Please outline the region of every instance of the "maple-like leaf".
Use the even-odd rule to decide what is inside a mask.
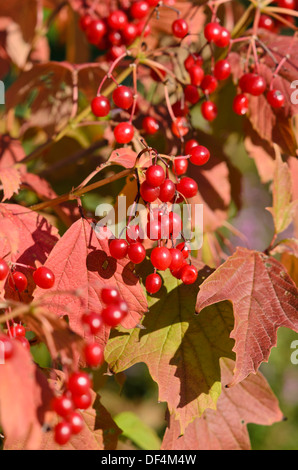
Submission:
[[[206,410],[203,415],[188,426],[184,435],[180,437],[180,430],[179,423],[170,416],[169,426],[165,434],[161,449],[166,450],[250,450],[250,442],[246,424],[251,423],[269,425],[282,420],[283,416],[279,408],[277,400],[264,377],[259,372],[255,375],[251,375],[239,384],[232,388],[224,388],[218,401],[216,410]],[[221,359],[221,373],[223,386],[232,380],[234,361],[227,359]]]
[[[14,194],[18,194],[21,182],[21,180],[20,173],[18,169],[12,166],[11,167],[1,168],[0,169],[0,180],[2,184],[3,190],[4,196],[3,194],[2,202],[5,200],[10,199]]]
[[[236,384],[245,378],[252,372],[256,372],[261,363],[268,360],[272,346],[276,346],[276,337],[277,329],[282,326],[290,328],[298,332],[298,291],[293,282],[281,264],[273,258],[267,256],[262,253],[242,248],[238,248],[234,255],[232,256],[204,281],[200,288],[197,300],[196,308],[199,313],[206,307],[225,300],[231,301],[233,305],[235,321],[234,328],[230,335],[235,341],[234,350],[236,354],[235,374],[229,386]]]
[[[147,365],[153,380],[157,382],[159,389],[159,401],[167,402],[170,412],[179,422],[182,433],[189,423],[204,412],[206,408],[214,408],[221,391],[220,381],[219,358],[223,356],[233,357],[231,350],[234,343],[228,338],[233,325],[232,312],[228,303],[214,306],[207,309],[198,317],[194,316],[195,310],[196,294],[201,280],[211,272],[207,268],[200,271],[199,280],[196,284],[189,286],[184,285],[167,273],[163,273],[164,285],[159,294],[148,299],[150,310],[145,316],[142,323],[142,329],[137,328],[129,332],[123,331],[114,333],[108,342],[105,352],[105,357],[111,371],[117,373],[125,370],[137,363],[143,362]]]

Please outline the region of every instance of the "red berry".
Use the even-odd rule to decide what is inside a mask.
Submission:
[[[98,343],[92,342],[94,343],[89,343],[85,346],[84,351],[85,358],[88,366],[91,367],[98,367],[103,364],[104,360],[104,356],[103,349]]]
[[[194,139],[190,139],[192,140],[187,141],[185,145],[185,151],[186,155],[192,154],[191,153],[191,149],[196,146],[200,144]]]
[[[119,45],[121,46],[113,46],[109,49],[108,54],[108,60],[113,62],[114,61],[122,55],[126,50],[125,46],[123,45]]]
[[[110,111],[110,103],[108,99],[104,96],[101,95],[94,98],[93,99],[91,103],[91,109],[93,113],[96,117],[104,117],[108,115]]]
[[[34,281],[36,285],[43,289],[49,289],[53,287],[55,282],[55,276],[53,272],[48,268],[44,266],[41,266],[34,271],[33,276]]]
[[[189,71],[190,69],[193,65],[197,65],[201,66],[203,65],[203,61],[202,57],[198,54],[196,53],[192,53],[194,54],[191,54],[185,59],[184,64],[186,70]]]
[[[16,336],[15,339],[17,341],[29,352],[30,352],[30,344],[27,338],[23,336]]]
[[[141,185],[140,189],[140,193],[143,200],[147,202],[153,202],[159,197],[160,189],[159,187],[155,187],[148,184],[147,181],[144,181]]]
[[[179,18],[172,23],[172,31],[174,36],[181,39],[185,37],[188,33],[189,29],[188,24],[184,19],[180,18]]]
[[[70,440],[72,432],[71,431],[71,427],[70,423],[64,421],[57,424],[54,429],[54,438],[56,443],[60,445],[64,445]]]
[[[206,24],[204,31],[205,38],[206,38],[208,42],[214,41],[220,37],[221,29],[223,28],[217,23],[213,22]]]
[[[13,341],[12,343],[11,339],[6,336],[1,334],[0,337],[0,359],[1,361],[4,357],[4,360],[8,360],[9,359],[13,356],[14,348]],[[1,367],[1,363],[0,365]]]
[[[177,191],[181,193],[186,199],[194,197],[197,193],[198,191],[198,187],[196,182],[191,178],[187,177],[183,177],[177,185]]]
[[[195,86],[200,86],[201,83],[204,77],[204,71],[201,66],[197,65],[193,65],[188,71],[190,76],[191,84]]]
[[[115,327],[120,324],[123,319],[126,315],[126,313],[119,306],[119,305],[114,304],[116,305],[109,305],[102,310],[102,317],[105,324],[111,327]]]
[[[125,144],[130,143],[133,138],[134,134],[134,130],[133,125],[127,122],[122,122],[117,125],[114,130],[114,135],[117,142],[117,143],[121,144]]]
[[[171,129],[174,135],[177,137],[181,138],[187,134],[189,130],[188,123],[187,119],[184,117],[177,117],[175,121],[173,122],[172,123]]]
[[[149,220],[151,221],[147,223],[147,237],[151,240],[160,240],[161,238],[161,224],[160,220],[156,219],[152,219],[154,220]]]
[[[136,38],[138,34],[138,29],[136,25],[132,23],[127,23],[124,27],[122,31],[122,35],[125,42],[125,44],[129,45],[133,43],[133,42]]]
[[[245,115],[247,112],[249,108],[249,101],[246,95],[244,94],[240,94],[236,95],[233,101],[233,109],[236,114],[241,115]]]
[[[88,393],[92,385],[92,384],[91,380],[89,376],[86,372],[81,371],[79,372],[75,372],[69,377],[68,384],[68,388],[72,395],[75,396],[79,396]]]
[[[179,235],[182,230],[182,222],[181,218],[177,213],[173,212],[172,211],[169,215],[169,235],[172,235],[172,238],[176,239]],[[163,229],[162,231],[163,237],[167,237],[168,239],[168,235],[167,232],[163,233]],[[168,226],[162,226],[162,230],[164,227],[164,231],[166,231],[167,227]]]
[[[172,259],[171,254],[169,249],[165,247],[157,247],[152,250],[151,255],[151,261],[154,267],[159,270],[166,270],[170,266]]]
[[[113,258],[118,260],[126,257],[128,249],[128,244],[126,240],[122,239],[114,239],[110,241],[109,247],[110,253]]]
[[[276,28],[276,24],[273,18],[267,15],[263,14],[260,16],[259,25],[258,23],[259,28],[262,28],[272,32],[274,32]]]
[[[179,269],[182,265],[184,261],[184,257],[182,251],[176,248],[171,248],[170,251],[172,259],[170,266],[170,270],[175,270]]]
[[[117,289],[113,287],[103,287],[101,291],[101,299],[104,303],[108,305],[111,304],[118,304],[121,300],[120,294],[119,293]]]
[[[6,278],[9,271],[9,269],[8,265],[4,259],[0,259],[0,281],[4,280]]]
[[[175,116],[178,117],[184,117],[189,113],[189,109],[187,105],[184,100],[178,100],[180,101],[176,101],[172,106],[172,109]]]
[[[254,96],[258,96],[262,94],[266,89],[266,83],[263,77],[255,73],[247,73],[242,76],[239,81],[239,85],[242,91],[250,94]]]
[[[175,247],[181,251],[185,259],[187,259],[189,255],[190,251],[190,249],[189,245],[185,242],[181,242]]]
[[[129,244],[136,242],[139,242],[144,239],[144,235],[142,229],[141,231],[139,225],[131,225],[127,227],[126,234],[126,240],[127,240]]]
[[[114,90],[113,95],[113,100],[116,106],[123,109],[127,110],[128,109],[132,106],[133,102],[133,93],[131,89],[123,85],[120,85]]]
[[[270,90],[267,95],[267,100],[270,105],[274,108],[280,108],[284,105],[285,101],[285,98],[281,91],[277,90],[273,89],[275,90]]]
[[[126,25],[127,21],[127,17],[125,13],[121,10],[116,10],[112,12],[111,12],[109,16],[108,17],[108,24],[111,29],[117,30],[121,30]]]
[[[139,264],[140,263],[145,259],[146,255],[146,251],[144,247],[141,243],[137,242],[130,245],[129,244],[128,251],[128,256],[131,261],[135,264]]]
[[[296,5],[295,4],[295,0],[278,0],[278,2],[277,2],[279,7],[282,8],[290,9],[294,10]]]
[[[203,79],[201,83],[201,88],[205,94],[209,94],[213,93],[216,89],[218,85],[218,83],[215,77],[211,75],[206,75]]]
[[[198,145],[191,150],[191,154],[190,161],[195,165],[201,166],[207,163],[210,157],[210,153],[208,149],[204,146]]]
[[[146,279],[145,284],[146,289],[149,294],[153,294],[157,293],[160,289],[162,284],[162,280],[159,274],[155,273],[148,275]]]
[[[89,312],[84,314],[83,314],[81,319],[82,323],[85,327],[87,327],[89,333],[93,335],[95,335],[99,333],[102,329],[103,325],[103,321],[101,315],[95,312]]]
[[[147,134],[152,135],[156,133],[159,129],[159,125],[158,121],[155,118],[148,116],[144,118],[142,122],[142,126],[144,130]]]
[[[199,100],[200,96],[199,97],[199,92],[196,86],[192,85],[187,85],[184,90],[184,92],[185,100],[192,104],[196,104]]]
[[[146,174],[146,182],[151,186],[157,187],[161,185],[164,181],[166,176],[163,167],[157,164],[153,165],[152,165],[147,169]]]
[[[69,413],[73,411],[74,408],[72,400],[68,397],[64,395],[58,397],[56,397],[52,400],[51,404],[52,410],[60,416],[62,417],[66,417]]]
[[[222,27],[220,31],[220,32],[219,36],[215,39],[214,40],[216,46],[221,48],[225,48],[226,47],[230,44],[231,36],[230,32],[225,28]]]
[[[176,191],[176,187],[174,183],[169,179],[168,178],[161,184],[160,189],[159,199],[163,202],[170,202],[174,196]]]
[[[122,43],[122,37],[119,31],[112,30],[114,31],[110,31],[108,35],[108,40],[111,45],[116,46],[120,46]]]
[[[214,69],[214,75],[216,79],[221,81],[226,79],[230,76],[231,72],[231,67],[228,61],[224,59],[217,62],[216,63]]]
[[[86,31],[92,20],[92,18],[89,14],[82,16],[79,23],[80,27],[83,31]]]
[[[91,406],[92,402],[92,396],[89,390],[87,393],[80,395],[74,395],[73,398],[73,402],[76,409],[80,409],[84,410],[89,408]]]
[[[94,45],[98,45],[107,32],[107,27],[104,21],[100,19],[96,19],[91,21],[89,25],[87,27],[86,32],[87,38],[90,43]]]
[[[188,159],[184,158],[177,157],[173,162],[173,168],[176,175],[179,176],[185,174],[187,170],[188,166]]]
[[[18,292],[23,292],[27,287],[28,282],[26,277],[23,273],[16,271],[15,271],[9,279],[9,285],[15,290],[20,291]]]
[[[79,434],[82,430],[84,427],[84,421],[80,413],[75,411],[73,411],[67,416],[66,421],[70,424],[71,428],[71,433],[74,435]]]
[[[208,121],[212,121],[216,118],[218,114],[218,110],[216,105],[214,102],[210,101],[207,101],[202,103],[201,110],[202,116]]]
[[[183,283],[189,285],[189,284],[193,284],[196,280],[198,276],[198,272],[196,268],[192,265],[187,265],[182,268],[180,276]]]
[[[15,323],[15,324],[11,326],[8,328],[8,332],[9,336],[15,337],[19,336],[23,336],[24,337],[26,333],[26,330],[24,326],[20,324]]]
[[[186,262],[185,258],[181,266],[177,269],[172,269],[170,270],[172,275],[176,278],[179,279],[181,279],[181,274],[183,267],[187,265],[187,260]]]
[[[149,5],[147,1],[142,0],[138,0],[131,5],[130,12],[131,16],[135,19],[139,19],[143,18],[148,14],[149,10]]]

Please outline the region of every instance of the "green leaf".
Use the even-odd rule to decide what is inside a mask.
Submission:
[[[114,420],[119,428],[123,430],[123,435],[129,439],[138,446],[142,450],[160,450],[161,441],[153,429],[146,425],[135,413],[127,411],[129,412],[123,412],[114,417]]]

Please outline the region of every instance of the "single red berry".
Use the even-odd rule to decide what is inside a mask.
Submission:
[[[218,114],[218,110],[216,105],[214,102],[210,101],[206,101],[202,103],[201,110],[202,116],[208,121],[212,121],[216,118]]]
[[[109,32],[108,36],[108,40],[110,44],[110,45],[115,46],[120,46],[122,43],[122,37],[120,32],[115,30],[113,30]]]
[[[191,150],[191,154],[190,161],[195,165],[201,166],[207,163],[210,157],[210,153],[208,149],[204,146],[198,145]]]
[[[239,85],[242,91],[250,94],[254,96],[258,96],[262,94],[266,89],[266,83],[265,79],[261,76],[255,73],[247,73],[242,76],[239,81]]]
[[[217,61],[214,68],[214,75],[216,79],[220,81],[223,80],[227,79],[230,76],[231,72],[231,67],[228,61],[228,60],[225,59]]]
[[[185,37],[188,33],[189,32],[189,28],[188,24],[184,19],[180,18],[179,18],[172,23],[172,31],[174,36],[181,39]]]
[[[202,81],[204,77],[204,71],[202,67],[198,65],[193,65],[188,71],[190,76],[191,84],[195,86],[200,86]]]
[[[23,336],[16,336],[15,339],[17,341],[29,352],[30,352],[30,344],[27,338]]]
[[[70,423],[63,421],[62,421],[55,426],[54,431],[54,438],[55,442],[59,445],[64,445],[70,440],[72,432]]]
[[[144,118],[142,122],[142,126],[144,130],[147,134],[152,135],[156,133],[159,129],[159,125],[158,121],[155,118],[148,116]]]
[[[181,271],[181,279],[183,283],[187,285],[192,284],[195,282],[198,276],[198,272],[196,268],[192,265],[187,265],[183,267]]]
[[[116,304],[114,305],[109,305],[102,310],[102,316],[104,323],[110,327],[115,327],[120,324],[123,319],[126,315],[126,313],[119,307],[120,306]]]
[[[173,134],[177,137],[180,138],[184,137],[189,131],[188,122],[186,118],[184,117],[177,117],[175,121],[173,122],[172,123],[171,129]]]
[[[157,293],[160,289],[162,284],[162,280],[159,274],[155,273],[148,275],[145,282],[145,286],[148,293],[152,295],[153,294]]]
[[[133,102],[133,93],[131,89],[126,86],[122,85],[120,85],[114,90],[113,95],[113,100],[116,106],[123,109],[127,110],[128,109],[132,106]]]
[[[146,251],[144,247],[141,243],[137,242],[130,245],[129,244],[128,251],[128,256],[131,261],[135,264],[139,264],[145,259],[146,255]]]
[[[174,240],[178,237],[182,230],[182,221],[180,216],[176,213],[172,211],[169,215],[169,234]],[[163,238],[169,238],[167,234],[168,233],[163,233],[163,228],[166,230],[167,227],[162,226],[162,232]]]
[[[170,251],[172,259],[170,266],[170,270],[174,270],[179,269],[182,265],[184,261],[184,257],[182,251],[176,248],[171,248]]]
[[[93,19],[87,27],[86,32],[87,38],[90,43],[97,46],[100,42],[107,32],[107,27],[104,21],[100,19]]]
[[[219,24],[214,22],[210,22],[205,26],[204,31],[205,38],[206,38],[208,42],[214,41],[220,37],[221,30],[222,28]]]
[[[99,333],[102,329],[103,325],[103,321],[101,316],[99,313],[93,312],[90,312],[83,314],[81,319],[82,323],[87,329],[90,334],[95,335]]]
[[[199,92],[196,86],[192,85],[187,85],[184,90],[184,92],[185,100],[192,104],[196,104],[199,100],[200,96],[199,97]]]
[[[114,287],[103,287],[101,291],[101,299],[104,303],[108,305],[111,304],[118,304],[121,300],[121,298],[118,290]]]
[[[37,286],[43,289],[49,289],[53,287],[55,282],[55,276],[53,272],[48,268],[44,266],[41,266],[34,271],[33,276],[34,281]]]
[[[190,139],[190,140],[186,142],[185,147],[185,151],[186,155],[190,155],[191,153],[191,149],[196,146],[200,144],[194,139]]]
[[[118,46],[115,45],[111,47],[110,48],[108,52],[107,57],[109,61],[113,62],[123,54],[126,50],[126,49],[124,45],[120,45]]]
[[[116,10],[112,12],[111,12],[107,19],[109,27],[112,29],[116,30],[120,30],[123,29],[127,22],[127,15],[121,10]]]
[[[144,234],[139,225],[131,225],[127,227],[126,232],[126,239],[129,244],[137,242],[141,242],[144,238]]]
[[[156,269],[161,270],[165,270],[170,267],[171,261],[172,259],[171,254],[169,249],[165,247],[157,247],[152,250],[151,255],[151,262]]]
[[[181,251],[185,259],[187,259],[190,253],[190,248],[189,244],[185,242],[181,242],[175,247]]]
[[[11,288],[20,292],[23,292],[27,287],[28,282],[26,277],[23,273],[16,271],[11,275],[11,276],[9,279],[9,284]]]
[[[130,13],[133,19],[140,19],[146,17],[149,11],[149,5],[147,1],[141,0],[137,0],[139,1],[134,2],[131,7],[130,9]]]
[[[189,113],[189,109],[185,101],[186,100],[177,100],[172,106],[172,108],[173,112],[176,117],[185,117]]]
[[[295,1],[296,0],[278,0],[278,2],[277,2],[279,7],[282,8],[290,9],[294,10],[296,6]]]
[[[197,53],[192,53],[185,59],[184,64],[186,70],[189,71],[192,66],[195,65],[202,66],[203,64],[203,58]]]
[[[177,185],[177,191],[181,193],[186,199],[194,197],[197,194],[198,190],[198,186],[196,182],[191,178],[187,177],[183,177]]]
[[[161,221],[161,219],[165,214],[163,208],[155,207],[152,208],[150,205],[149,210],[149,211],[147,215],[147,219],[148,221],[152,220],[156,220]]]
[[[74,410],[74,406],[72,400],[68,397],[64,395],[58,397],[56,397],[52,400],[51,404],[52,410],[60,416],[65,418],[68,414]]]
[[[179,176],[185,174],[187,170],[188,166],[188,159],[184,158],[177,157],[173,162],[173,168],[176,175]]]
[[[92,17],[88,14],[83,16],[80,19],[79,24],[82,31],[86,31],[88,27],[92,21]]]
[[[0,359],[2,359],[6,360],[10,359],[13,355],[14,351],[14,347],[13,343],[10,338],[4,335],[0,334]]]
[[[80,395],[74,395],[73,398],[73,402],[76,409],[86,410],[87,409],[91,406],[92,402],[92,396],[89,390],[87,393]]]
[[[267,100],[270,105],[274,108],[280,108],[284,105],[285,101],[285,98],[281,91],[274,89],[272,90],[270,90],[267,95]]]
[[[236,114],[241,115],[245,115],[247,112],[249,108],[249,101],[246,95],[244,94],[240,94],[236,95],[233,101],[233,109]]]
[[[122,31],[122,36],[124,40],[125,44],[129,45],[133,43],[133,42],[136,38],[138,34],[138,26],[132,23],[127,23],[124,27]]]
[[[134,129],[132,125],[128,122],[121,122],[114,128],[114,132],[115,140],[120,144],[125,144],[129,143],[133,139],[134,133]]]
[[[79,396],[88,393],[92,385],[91,379],[87,373],[82,371],[77,371],[79,372],[73,372],[69,378],[68,383],[68,390],[71,392],[72,396]]]
[[[140,193],[143,200],[147,202],[154,202],[159,196],[160,191],[160,187],[155,187],[148,184],[147,181],[145,181],[141,184],[140,189]]]
[[[110,103],[108,99],[104,96],[100,95],[101,96],[97,96],[92,100],[91,105],[91,109],[93,114],[97,117],[104,117],[108,115],[110,111]]]
[[[273,18],[267,15],[263,14],[260,16],[259,25],[258,23],[259,28],[262,28],[267,30],[273,32],[276,30],[276,24]]]
[[[221,48],[225,48],[226,47],[230,44],[231,36],[230,32],[226,29],[227,28],[222,27],[219,35],[214,41],[216,46]]]
[[[110,241],[109,246],[110,253],[113,258],[118,260],[122,259],[126,257],[128,248],[128,244],[126,240],[122,239],[114,239]]]
[[[26,330],[24,326],[20,324],[14,323],[13,325],[8,328],[8,332],[9,336],[15,337],[19,336],[23,336],[24,337],[26,333]]]
[[[176,187],[173,181],[167,178],[167,180],[166,178],[162,184],[161,183],[160,190],[159,199],[163,202],[170,202],[173,198],[175,194],[176,190]]]
[[[75,411],[73,411],[66,417],[66,421],[70,424],[71,428],[71,433],[74,435],[76,435],[80,433],[84,427],[84,421],[80,413]]]
[[[0,259],[0,281],[4,280],[6,278],[9,271],[9,269],[8,265],[4,259]]]
[[[87,344],[84,349],[84,354],[86,361],[87,365],[90,367],[98,367],[103,364],[104,360],[104,356],[103,349],[98,343],[93,342]]]
[[[160,240],[161,238],[161,221],[157,219],[152,219],[154,220],[150,220],[147,224],[147,230],[146,228],[147,236],[148,238],[153,241]]]
[[[206,75],[203,79],[201,83],[201,88],[205,94],[209,94],[213,93],[216,89],[218,85],[218,83],[215,77],[211,75]]]
[[[152,165],[147,169],[146,174],[146,182],[151,186],[155,187],[159,186],[164,182],[165,178],[165,172],[162,166],[155,164],[156,165]]]

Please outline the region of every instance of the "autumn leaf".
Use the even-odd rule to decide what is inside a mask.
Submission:
[[[234,328],[230,335],[235,341],[234,350],[236,354],[236,361],[233,379],[229,385],[235,385],[245,378],[252,372],[256,372],[261,363],[268,360],[272,346],[276,346],[276,337],[277,329],[282,326],[290,328],[298,333],[298,319],[297,315],[298,303],[298,291],[293,282],[280,263],[273,258],[258,252],[242,248],[238,248],[235,254],[224,263],[201,285],[197,300],[196,308],[199,313],[206,307],[225,300],[231,301],[233,305],[235,321]]]
[[[1,168],[0,171],[0,178],[4,195],[3,194],[2,202],[5,200],[10,199],[14,194],[18,194],[20,188],[21,180],[20,173],[18,169],[12,166],[11,167]]]
[[[5,134],[0,136],[0,168],[6,168],[11,166],[20,161],[25,157],[25,153],[20,141],[12,138],[9,135]]]
[[[232,380],[234,361],[227,359],[221,359],[221,372],[223,389],[218,401],[216,410],[206,410],[203,415],[188,426],[184,435],[180,436],[179,423],[171,416],[168,425],[161,448],[163,450],[250,450],[249,436],[246,425],[250,423],[269,425],[282,420],[283,416],[279,408],[277,400],[265,379],[259,371],[256,375],[251,375],[233,388],[225,388],[224,385]]]
[[[200,279],[196,284],[189,286],[183,285],[169,274],[163,273],[164,285],[159,294],[148,299],[150,309],[142,321],[142,328],[136,328],[129,332],[123,330],[113,333],[106,347],[105,356],[110,370],[114,373],[118,373],[127,369],[137,363],[143,362],[147,365],[153,380],[157,382],[159,389],[159,401],[167,402],[170,412],[179,422],[182,433],[189,423],[204,412],[206,408],[214,408],[221,391],[220,381],[219,358],[224,356],[232,357],[232,342],[228,337],[233,325],[230,305],[226,303],[208,308],[198,317],[194,316],[195,310],[196,295],[200,282],[212,271],[205,268],[200,271]]]

